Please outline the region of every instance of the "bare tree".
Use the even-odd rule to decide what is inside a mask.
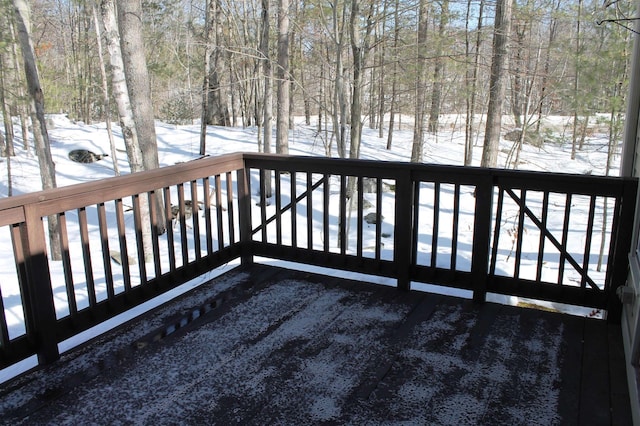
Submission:
[[[33,134],[36,147],[36,153],[39,161],[42,189],[51,189],[56,187],[55,165],[52,160],[49,137],[47,129],[45,116],[44,97],[37,68],[34,49],[30,33],[30,10],[25,0],[13,0],[15,14],[19,40],[24,63],[24,68],[29,94]],[[57,215],[48,216],[48,226],[52,260],[61,260],[61,244]]]
[[[135,123],[138,134],[138,140],[143,156],[143,163],[146,170],[154,169],[159,167],[153,105],[152,105],[148,70],[145,55],[145,49],[142,32],[143,25],[142,18],[142,5],[141,0],[118,0],[117,7],[118,26],[121,36],[122,55],[126,80]]]
[[[433,86],[428,128],[430,133],[437,133],[442,96],[444,75],[444,69],[443,44],[445,43],[447,26],[449,17],[449,0],[442,0],[441,6],[436,44],[435,60],[433,78]]]
[[[481,164],[482,167],[496,167],[502,119],[502,109],[505,92],[504,82],[507,69],[508,55],[508,51],[507,44],[510,30],[511,16],[512,0],[498,0],[496,7],[490,84],[489,103],[487,113],[486,126]]]
[[[110,98],[108,86],[109,85],[106,72],[103,56],[102,39],[98,15],[95,4],[92,4],[92,12],[96,34],[96,38],[98,50],[98,55],[102,86],[103,100],[103,105],[107,132],[110,145],[110,153],[115,175],[120,175],[117,158],[117,153],[111,125],[111,113]]]
[[[426,0],[420,0],[419,4],[418,21],[417,48],[418,52],[417,57],[417,74],[415,82],[415,109],[413,141],[411,159],[412,162],[421,162],[423,157],[424,130],[425,124],[425,92],[424,88],[426,81],[427,65],[426,48],[428,24],[428,5]]]
[[[278,30],[277,53],[277,98],[276,141],[276,152],[280,154],[288,154],[289,111],[289,92],[290,86],[289,77],[289,0],[279,0],[278,7]]]
[[[269,0],[261,0],[262,8],[261,13],[262,29],[260,43],[260,49],[264,78],[263,120],[264,139],[263,142],[263,150],[266,154],[271,152],[272,137],[273,105],[273,94],[272,71],[269,49],[269,30],[270,26],[269,11],[270,4]],[[272,196],[271,174],[269,172],[265,178],[263,190],[267,198]]]

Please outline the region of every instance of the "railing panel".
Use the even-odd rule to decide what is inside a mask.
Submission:
[[[412,280],[472,290],[476,301],[484,301],[486,291],[607,309],[614,316],[620,305],[613,292],[624,280],[637,185],[635,180],[398,163],[245,154],[198,161],[144,173],[0,200],[0,238],[13,243],[0,245],[0,258],[7,260],[0,276],[0,368],[35,353],[43,363],[56,360],[58,342],[239,256],[245,264],[255,256],[263,256],[394,278],[401,289],[408,289]],[[62,250],[60,259],[53,259],[48,241],[50,215],[57,221]]]
[[[33,354],[38,354],[43,363],[57,359],[57,343],[71,336],[203,273],[240,255],[237,189],[237,170],[242,168],[241,156],[227,156],[216,160],[208,159],[155,171],[114,178],[106,182],[94,182],[0,201],[0,231],[2,240],[14,243],[0,245],[0,256],[5,260],[15,254],[15,268],[3,268],[0,287],[1,304],[0,327],[0,368]],[[60,259],[54,258],[49,243],[49,232],[59,234],[62,249]],[[49,231],[49,214],[57,218],[58,228]],[[21,200],[24,204],[24,214],[18,204]]]

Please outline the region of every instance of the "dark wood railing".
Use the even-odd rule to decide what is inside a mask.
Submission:
[[[207,158],[158,170],[0,200],[0,237],[4,242],[2,256],[13,256],[15,268],[3,271],[0,286],[0,367],[5,367],[36,353],[43,364],[59,358],[58,343],[236,258],[247,264],[258,256],[393,278],[400,289],[409,289],[412,282],[423,282],[470,290],[475,300],[484,301],[487,291],[607,310],[610,319],[619,320],[620,306],[614,290],[625,282],[637,186],[636,179],[568,175],[416,164],[252,154],[235,154],[214,158]],[[58,218],[62,247],[61,260],[51,259],[46,222],[51,214]]]

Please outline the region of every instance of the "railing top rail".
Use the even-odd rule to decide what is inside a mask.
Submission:
[[[172,166],[131,174],[113,177],[108,179],[108,185],[105,185],[105,180],[83,183],[0,199],[0,226],[13,222],[18,213],[15,209],[25,205],[38,205],[39,214],[44,216],[66,210],[78,208],[108,200],[120,198],[157,189],[174,184],[178,181],[186,181],[199,178],[205,175],[212,175],[244,168],[242,154],[227,154],[222,156],[204,158]]]
[[[256,153],[244,153],[243,158],[248,166],[270,168],[285,171],[300,171],[316,173],[327,173],[344,174],[346,168],[351,176],[394,177],[400,172],[411,171],[414,180],[436,179],[441,182],[473,184],[478,177],[489,175],[497,185],[508,181],[510,188],[521,188],[529,190],[550,191],[558,190],[558,181],[562,180],[562,192],[570,192],[578,194],[606,196],[619,196],[622,190],[621,182],[638,182],[637,178],[534,171],[512,170],[453,165],[443,165],[389,161],[333,158],[310,156],[302,156]]]

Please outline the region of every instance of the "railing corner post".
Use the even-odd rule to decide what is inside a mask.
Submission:
[[[410,291],[411,285],[413,262],[412,256],[413,232],[414,221],[413,218],[413,182],[411,174],[411,170],[407,168],[396,180],[396,194],[394,242],[394,261],[396,273],[397,285],[398,289],[405,291]]]
[[[253,263],[253,258],[251,246],[252,237],[251,235],[252,217],[251,212],[250,171],[243,160],[243,168],[238,171],[238,198],[240,242],[241,252],[240,256],[242,265],[249,265]]]
[[[493,181],[493,177],[490,171],[486,169],[486,174],[480,178],[475,188],[475,217],[472,259],[471,266],[471,276],[473,287],[473,300],[477,303],[482,303],[486,301],[488,270],[490,251],[490,242],[492,218]]]
[[[35,345],[39,364],[44,365],[53,363],[60,358],[56,333],[57,319],[55,309],[51,278],[46,249],[45,234],[42,219],[34,208],[25,207],[25,224],[21,233],[23,241],[22,245],[25,250],[24,257],[26,264],[26,282],[21,283],[21,291],[24,298],[27,334],[31,336]]]

